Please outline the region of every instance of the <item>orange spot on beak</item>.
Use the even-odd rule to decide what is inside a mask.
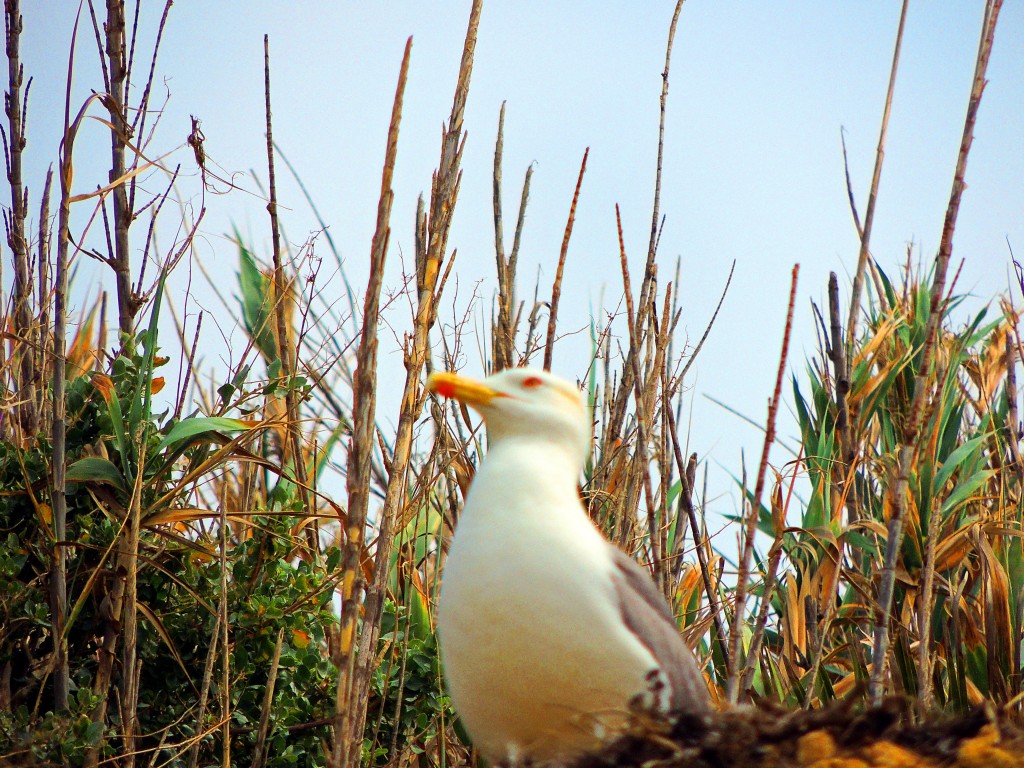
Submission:
[[[493,389],[482,382],[450,372],[436,372],[429,377],[426,384],[428,391],[446,398],[450,398],[474,407],[485,406],[497,397],[507,396]]]

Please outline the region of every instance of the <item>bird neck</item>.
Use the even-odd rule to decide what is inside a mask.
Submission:
[[[519,478],[522,483],[541,484],[555,490],[576,493],[579,477],[583,467],[583,459],[565,445],[549,438],[535,438],[531,436],[506,436],[491,444],[479,471]]]

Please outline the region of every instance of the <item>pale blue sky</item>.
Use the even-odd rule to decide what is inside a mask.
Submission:
[[[830,269],[847,284],[859,247],[847,204],[839,137],[845,127],[855,193],[863,217],[899,12],[899,2],[737,2],[690,0],[682,10],[672,65],[662,209],[668,220],[660,248],[663,280],[681,256],[683,327],[694,339],[702,332],[735,258],[734,285],[689,383],[695,396],[690,448],[711,461],[712,489],[728,486],[723,465],[738,472],[741,447],[754,463],[761,444],[757,432],[703,397],[707,393],[762,421],[773,382],[792,264],[801,263],[801,282],[791,367],[799,370],[815,345],[809,299],[822,300]],[[227,171],[266,173],[263,128],[263,33],[271,36],[275,137],[304,178],[346,260],[349,277],[364,284],[391,103],[405,39],[415,37],[396,168],[390,283],[398,286],[400,251],[411,255],[413,210],[437,162],[441,125],[449,114],[469,2],[426,3],[202,2],[184,0],[172,7],[157,72],[172,96],[153,145],[156,154],[179,145],[190,132],[189,114],[202,118],[208,158]],[[490,180],[498,110],[507,101],[504,172],[507,241],[511,239],[522,176],[528,164],[536,164],[520,264],[520,294],[529,296],[539,268],[543,293],[550,287],[578,165],[586,146],[590,155],[569,256],[559,329],[583,328],[603,292],[610,307],[621,293],[613,206],[619,202],[636,281],[646,248],[653,185],[660,85],[671,2],[615,3],[485,3],[465,125],[469,133],[460,200],[449,245],[459,248],[459,307],[478,283],[489,309],[494,270]],[[911,2],[871,248],[883,268],[895,275],[911,239],[927,260],[937,248],[972,75],[983,2]],[[986,301],[1007,288],[1008,241],[1020,255],[1024,241],[1024,7],[1007,2],[1000,19],[955,241],[954,260],[967,259],[958,287]],[[73,3],[27,3],[23,60],[35,81],[29,115],[28,182],[36,195],[59,138]],[[197,252],[231,291],[236,267],[233,247],[223,236],[234,220],[265,246],[270,232],[260,200],[238,192],[207,198],[208,213]],[[279,167],[286,226],[294,242],[304,241],[317,226],[287,174]],[[73,107],[101,85],[87,16],[80,34]],[[556,349],[555,368],[569,377],[581,373],[589,345],[583,334]],[[105,151],[93,157],[77,152],[76,192],[102,182]],[[384,336],[380,363],[393,379],[403,373],[395,343]],[[208,325],[203,350],[211,362],[225,354],[220,332]],[[217,309],[207,289],[192,285],[198,304]],[[189,174],[195,169],[187,149],[174,157]],[[384,400],[381,422],[393,421],[394,401]],[[472,345],[465,370],[480,373]],[[723,500],[717,511],[732,512],[736,502]],[[156,5],[143,18],[154,29]]]

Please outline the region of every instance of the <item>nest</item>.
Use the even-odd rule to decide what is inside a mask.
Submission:
[[[792,711],[764,704],[705,715],[681,715],[668,721],[637,723],[635,729],[598,754],[589,755],[575,762],[572,768],[652,767],[677,768],[1024,768],[1024,729],[990,707],[980,708],[966,715],[937,718],[914,724],[906,701],[892,698],[866,711],[855,711],[851,705],[841,704],[821,709]]]

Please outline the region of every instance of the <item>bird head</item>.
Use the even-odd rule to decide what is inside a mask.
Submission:
[[[432,393],[464,403],[478,411],[486,423],[490,447],[508,440],[540,440],[564,446],[574,460],[584,463],[590,451],[591,429],[589,409],[582,394],[573,384],[545,371],[529,368],[509,368],[480,381],[449,372],[434,373],[427,380],[427,389]]]

